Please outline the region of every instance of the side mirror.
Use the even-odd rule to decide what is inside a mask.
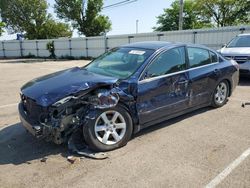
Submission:
[[[147,72],[149,71],[146,71],[143,76],[142,78],[143,80],[149,78],[151,78],[157,76],[157,75],[150,73]]]
[[[143,76],[143,80],[147,78],[148,78],[149,74],[148,75],[148,71],[146,71]]]
[[[222,47],[223,48],[227,46],[227,44],[223,44]]]

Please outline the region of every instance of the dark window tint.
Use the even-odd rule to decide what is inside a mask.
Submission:
[[[218,57],[216,53],[215,55],[215,53],[210,51],[211,62],[213,63],[218,62]]]
[[[211,63],[210,56],[208,50],[203,49],[199,48],[190,48],[189,46],[188,51],[188,56],[189,60],[190,68],[196,67],[204,65],[209,64]]]
[[[183,70],[186,68],[185,59],[185,51],[184,47],[180,47],[178,48],[174,48],[160,54],[148,68],[147,71],[148,76],[146,77],[153,77],[167,74],[172,73]]]

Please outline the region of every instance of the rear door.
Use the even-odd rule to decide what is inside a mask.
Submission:
[[[209,103],[211,99],[211,96],[213,92],[215,87],[216,81],[220,76],[221,72],[220,69],[215,68],[217,63],[218,65],[218,58],[216,54],[209,50],[201,48],[193,47],[187,47],[187,50],[189,62],[189,66],[190,90],[190,104],[192,107],[195,106]]]
[[[187,67],[185,55],[185,47],[177,47],[166,51],[161,53],[145,70],[143,77],[138,84],[137,110],[139,115],[140,124],[144,124],[156,120],[163,119],[172,114],[182,110],[188,108],[188,89],[189,79],[188,74],[186,70]]]

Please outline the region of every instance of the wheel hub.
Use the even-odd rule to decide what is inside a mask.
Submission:
[[[106,145],[112,145],[118,143],[124,137],[126,130],[126,123],[124,118],[119,112],[115,111],[105,111],[107,112],[103,112],[97,119],[95,125],[95,134],[98,140],[102,143]]]
[[[226,99],[227,91],[227,85],[223,82],[221,83],[217,86],[215,95],[215,99],[218,104],[222,104]]]

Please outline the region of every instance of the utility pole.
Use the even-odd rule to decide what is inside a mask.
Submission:
[[[180,0],[180,4],[179,17],[179,30],[182,30],[183,28],[183,1],[185,0]]]
[[[136,23],[136,35],[138,32],[138,26],[139,20],[137,18]]]
[[[87,4],[87,0],[82,0],[82,6],[83,16],[87,15],[86,14]]]

